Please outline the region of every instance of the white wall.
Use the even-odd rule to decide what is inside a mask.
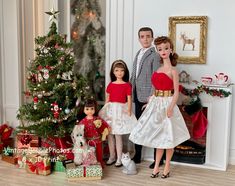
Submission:
[[[1,63],[1,81],[2,87],[1,85],[2,90],[2,118],[1,118],[3,122],[8,121],[11,126],[15,126],[19,123],[16,119],[16,112],[19,107],[20,97],[19,93],[20,91],[20,85],[19,61],[20,57],[19,50],[19,39],[18,10],[18,2],[14,0],[2,0],[1,3],[2,13],[1,18],[1,28],[0,32],[1,50],[1,57],[0,55]]]
[[[107,31],[107,47],[107,62],[106,67],[108,68],[113,61],[118,58],[124,59],[132,72],[132,63],[135,53],[140,47],[137,34],[139,28],[145,26],[152,27],[155,33],[155,37],[162,35],[168,35],[168,18],[171,16],[208,16],[208,27],[207,50],[207,55],[206,64],[182,64],[178,65],[179,72],[183,69],[187,71],[191,75],[193,79],[200,81],[200,77],[206,75],[213,76],[219,72],[225,72],[234,83],[235,79],[235,75],[234,71],[235,65],[233,61],[235,57],[234,47],[235,39],[235,22],[233,21],[235,17],[235,13],[234,9],[235,5],[235,1],[231,0],[218,1],[210,0],[205,1],[201,0],[182,0],[178,1],[172,0],[165,1],[159,0],[130,0],[126,1],[122,0],[114,0],[110,1],[107,1],[107,15],[106,19]],[[230,163],[235,164],[235,99],[233,99],[232,108],[232,116],[230,144]]]

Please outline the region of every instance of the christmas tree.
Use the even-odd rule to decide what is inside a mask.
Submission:
[[[104,101],[105,89],[105,43],[104,41],[105,29],[100,19],[101,11],[98,0],[74,0],[71,6],[72,13],[75,18],[75,20],[72,26],[71,37],[72,37],[74,52],[76,58],[75,73],[81,74],[87,77],[89,84],[94,95],[97,101]]]
[[[54,22],[55,16],[58,12],[54,11],[46,12],[51,16],[49,20],[53,20],[48,34],[45,36],[35,38],[36,48],[36,56],[34,60],[31,60],[28,68],[27,87],[29,89],[24,92],[27,99],[26,103],[19,108],[17,118],[21,121],[21,125],[18,128],[19,131],[25,130],[41,137],[63,137],[70,134],[76,122],[78,115],[82,109],[82,103],[89,95],[89,87],[86,80],[82,75],[75,74],[74,76],[73,69],[75,62],[73,51],[71,43],[66,43],[66,39],[65,35],[58,34],[56,23]]]

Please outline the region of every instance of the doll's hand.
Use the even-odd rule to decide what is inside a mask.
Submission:
[[[132,113],[129,109],[128,112],[127,112],[130,117]]]
[[[146,108],[147,104],[146,104],[142,106],[141,110],[144,110]]]
[[[107,136],[109,133],[108,127],[107,129],[106,127],[102,133],[102,139],[100,140],[105,141]]]
[[[173,113],[173,110],[168,108],[167,110],[167,114],[166,112],[168,118],[172,117]]]

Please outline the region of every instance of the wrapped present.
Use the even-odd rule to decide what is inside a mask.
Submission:
[[[61,172],[65,172],[65,167],[64,163],[65,159],[65,156],[61,155],[60,155],[56,157],[55,160],[53,168],[54,171]]]
[[[57,156],[61,154],[65,155],[66,157],[66,159],[74,159],[74,157],[71,146],[72,146],[71,138],[69,137],[59,138],[57,137],[53,138],[49,137],[42,139],[42,141],[41,146],[46,148],[50,149],[50,152],[52,156]]]
[[[7,154],[2,154],[2,160],[9,163],[14,164],[14,165],[17,164],[17,156],[14,154],[9,154],[5,153]]]
[[[41,139],[37,136],[34,134],[32,134],[25,132],[21,133],[18,133],[17,136],[17,148],[27,148],[32,147],[30,148],[36,147],[40,147],[41,143]]]
[[[49,175],[51,172],[51,163],[49,155],[48,157],[48,152],[45,150],[38,150],[38,153],[27,154],[26,157],[26,170],[27,172],[42,175]]]
[[[83,166],[77,166],[79,167],[71,168],[67,168],[66,171],[66,175],[68,179],[71,178],[77,178],[84,177],[84,170]]]
[[[87,166],[85,167],[86,171],[85,169],[86,177],[100,177],[101,179],[102,175],[102,168],[100,164],[95,164],[97,165],[93,165]]]
[[[54,165],[53,170],[59,172],[65,172],[65,168],[62,161],[56,161]]]
[[[87,180],[99,180],[101,179],[103,174],[101,165],[98,163],[99,164],[86,166],[82,165],[75,167],[77,168],[72,168],[66,169],[66,175],[68,179],[68,181],[72,181]]]

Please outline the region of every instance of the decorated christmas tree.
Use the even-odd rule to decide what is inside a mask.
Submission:
[[[97,101],[104,101],[105,89],[105,43],[104,41],[105,29],[100,19],[101,11],[98,0],[73,0],[71,7],[72,13],[75,19],[72,28],[71,35],[73,43],[74,52],[76,60],[75,73],[81,74],[87,77],[89,84],[94,95]]]
[[[83,102],[89,95],[89,87],[86,80],[83,76],[78,74],[74,75],[73,69],[75,62],[73,51],[71,43],[66,43],[66,39],[65,35],[58,34],[56,23],[54,22],[55,16],[58,12],[54,11],[50,12],[45,12],[51,15],[50,20],[52,20],[49,33],[45,36],[35,38],[36,48],[36,56],[34,60],[31,60],[28,68],[27,89],[24,93],[26,97],[26,103],[19,108],[17,118],[21,121],[21,125],[17,129],[21,131],[24,130],[42,137],[63,137],[70,133],[76,122],[78,115],[81,111]]]

